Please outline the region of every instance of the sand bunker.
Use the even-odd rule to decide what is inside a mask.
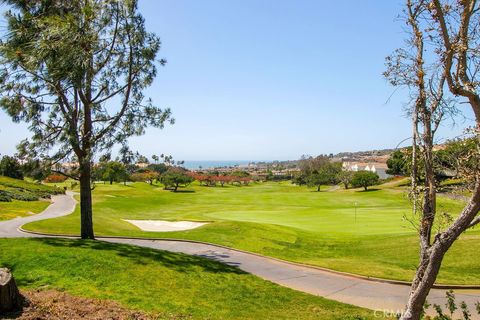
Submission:
[[[145,231],[162,232],[177,231],[181,231],[193,229],[200,227],[208,223],[206,223],[187,221],[179,221],[171,222],[173,221],[151,220],[127,220],[123,220],[130,223]]]

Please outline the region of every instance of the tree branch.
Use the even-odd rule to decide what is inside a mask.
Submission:
[[[94,141],[98,141],[108,132],[115,127],[122,117],[128,108],[132,86],[133,78],[133,69],[134,57],[133,59],[134,52],[131,38],[129,32],[127,34],[129,41],[129,62],[128,77],[126,85],[126,91],[122,107],[121,109],[113,119],[107,127],[100,131],[98,135],[94,137]]]
[[[477,218],[473,220],[471,224],[470,223],[469,228],[471,228],[475,226],[480,223],[480,217],[477,217]]]
[[[74,176],[63,172],[58,170],[51,170],[51,172],[56,173],[75,180],[79,180],[79,177],[78,176]]]

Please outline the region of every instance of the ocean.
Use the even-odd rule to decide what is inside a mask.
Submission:
[[[220,167],[232,167],[242,165],[247,165],[251,163],[256,161],[246,160],[224,160],[226,161],[218,160],[212,160],[210,161],[185,161],[184,165],[183,166],[188,169],[210,169]]]

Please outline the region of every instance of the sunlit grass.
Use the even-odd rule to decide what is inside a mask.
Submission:
[[[141,237],[163,237],[189,239],[211,242],[292,261],[300,262],[368,276],[411,281],[417,264],[418,248],[416,232],[407,218],[411,218],[411,209],[405,190],[394,183],[366,192],[355,190],[343,190],[318,192],[286,182],[257,184],[245,187],[232,186],[211,188],[193,185],[183,192],[173,193],[165,190],[160,186],[137,183],[126,186],[121,184],[107,185],[99,184],[94,191],[94,221],[97,235],[119,235]],[[480,266],[475,258],[480,246],[480,234],[476,231],[469,233],[456,243],[448,254],[439,277],[440,283],[480,284]],[[121,219],[150,219],[211,221],[208,225],[197,229],[181,232],[144,232]],[[37,222],[27,225],[26,229],[52,233],[79,234],[79,214],[78,207],[74,214],[54,220]],[[462,203],[439,196],[439,212],[450,212],[457,215]]]
[[[357,319],[374,319],[373,311],[362,309],[303,293],[279,286],[221,263],[198,257],[132,246],[91,241],[52,239],[0,239],[0,267],[8,267],[12,269],[17,282],[21,289],[57,289],[74,295],[104,299],[114,300],[131,309],[140,310],[159,315],[161,319]]]

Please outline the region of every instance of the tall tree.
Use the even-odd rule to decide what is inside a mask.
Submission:
[[[94,239],[92,216],[91,169],[95,154],[101,151],[108,150],[117,143],[124,143],[129,136],[143,134],[145,127],[149,125],[162,128],[167,121],[172,121],[170,109],[161,109],[153,105],[151,100],[144,97],[143,90],[151,85],[157,73],[157,54],[160,48],[160,39],[154,34],[146,31],[143,17],[139,14],[136,0],[73,0],[69,1],[15,0],[3,0],[10,8],[6,14],[8,26],[0,47],[2,67],[0,71],[0,106],[16,121],[26,121],[33,134],[31,139],[22,142],[19,148],[22,154],[46,158],[53,163],[67,159],[78,162],[78,175],[73,177],[80,181],[81,237]]]
[[[387,169],[386,173],[392,175],[407,175],[409,163],[407,157],[406,152],[405,152],[401,150],[395,150],[390,156],[387,162],[388,169]]]
[[[3,157],[0,161],[0,175],[1,175],[17,179],[23,179],[24,177],[22,170],[22,167],[19,162],[17,158],[8,156],[3,156]]]
[[[103,180],[108,180],[111,185],[115,181],[123,181],[125,182],[128,176],[125,166],[120,162],[116,161],[111,161],[107,163],[106,162],[105,169],[102,176]]]
[[[480,169],[476,160],[477,166],[467,178],[474,181],[472,196],[464,208],[451,224],[442,227],[434,234],[436,211],[436,184],[434,172],[433,145],[435,132],[447,111],[452,110],[449,101],[444,95],[444,87],[447,87],[454,98],[464,98],[475,114],[476,128],[473,129],[478,148],[468,156],[478,159],[479,154],[480,102],[478,72],[480,68],[479,54],[476,49],[480,43],[480,36],[477,31],[480,26],[478,2],[474,0],[452,1],[435,0],[431,2],[420,0],[407,0],[406,15],[410,32],[406,48],[397,51],[394,59],[387,59],[388,70],[387,76],[394,85],[407,85],[414,98],[411,111],[414,131],[413,150],[417,150],[416,143],[421,144],[419,149],[425,183],[419,186],[422,196],[418,227],[420,242],[420,261],[412,285],[405,312],[401,319],[420,319],[427,296],[437,277],[445,254],[462,233],[480,222],[478,215],[480,207]],[[414,156],[412,167],[412,193],[416,205],[418,195],[416,181],[420,173]],[[430,63],[425,62],[429,58],[434,60]]]

